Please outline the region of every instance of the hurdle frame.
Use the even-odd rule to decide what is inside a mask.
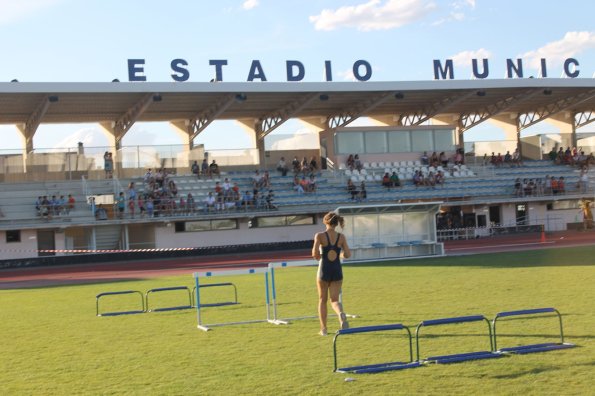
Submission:
[[[502,357],[503,355],[494,352],[494,348],[492,332],[492,326],[489,320],[484,315],[469,315],[471,316],[454,317],[438,319],[426,320],[419,323],[416,328],[415,339],[416,337],[416,357],[417,361],[423,364],[428,364],[432,363],[441,364],[453,363],[471,360],[473,360]],[[428,357],[420,360],[419,333],[421,328],[430,326],[476,322],[479,321],[483,321],[487,323],[490,347],[490,351],[480,351]]]
[[[271,293],[272,317],[271,319],[273,324],[289,324],[290,321],[294,320],[313,319],[319,317],[316,315],[309,315],[284,318],[278,318],[277,298],[275,268],[301,267],[314,266],[318,266],[318,263],[312,260],[297,260],[295,261],[271,262],[267,264],[271,275]],[[339,296],[339,302],[343,305],[343,294],[341,289]],[[357,315],[345,313],[348,318],[357,318]]]
[[[165,287],[149,289],[145,294],[146,306],[146,312],[160,312],[178,310],[182,310],[189,309],[193,308],[192,301],[192,296],[189,287],[185,286],[175,286],[171,287]],[[178,290],[186,290],[188,297],[188,305],[183,305],[167,307],[160,308],[150,309],[149,304],[149,295],[152,293],[164,292],[169,291],[176,291]]]
[[[193,275],[195,282],[195,302],[197,317],[197,328],[204,331],[209,331],[212,327],[216,327],[230,325],[249,324],[254,323],[273,322],[270,318],[269,276],[269,271],[268,267],[259,267],[257,268],[249,268],[233,270],[209,271],[202,271],[194,272]],[[200,291],[201,287],[199,279],[200,277],[207,278],[218,276],[231,276],[257,274],[260,273],[264,274],[265,286],[265,301],[266,319],[259,319],[239,321],[204,324],[202,323],[201,310],[200,295]]]
[[[492,321],[494,344],[494,350],[498,353],[523,354],[532,353],[571,348],[577,346],[574,344],[564,342],[564,336],[562,318],[561,314],[557,309],[550,307],[546,308],[538,308],[512,311],[498,312]],[[558,318],[560,333],[560,343],[544,343],[523,345],[498,349],[497,346],[496,323],[499,318],[518,316],[524,316],[541,314],[545,314],[548,313],[554,313]]]
[[[398,370],[422,366],[419,361],[413,361],[413,357],[412,336],[409,327],[402,324],[389,324],[387,325],[382,325],[358,327],[347,329],[338,330],[335,334],[333,341],[334,372],[343,373],[353,373],[357,374],[370,373],[374,373],[392,370]],[[381,331],[389,331],[391,330],[404,330],[408,333],[409,347],[409,362],[390,362],[339,368],[337,362],[337,339],[342,335]]]
[[[237,287],[231,282],[221,282],[223,283],[201,284],[199,288],[219,287],[232,286],[234,290],[234,301],[223,302],[213,303],[201,304],[202,307],[210,307],[221,306],[234,305],[239,304],[238,299]],[[196,293],[196,286],[194,286],[192,292],[192,307],[196,307],[194,300],[194,297]]]
[[[133,314],[146,313],[145,299],[141,291],[135,290],[126,290],[124,291],[103,292],[96,295],[96,316],[113,316]],[[137,294],[141,297],[141,302],[142,310],[119,311],[100,313],[99,310],[99,301],[101,297],[112,295],[124,295],[126,294]]]

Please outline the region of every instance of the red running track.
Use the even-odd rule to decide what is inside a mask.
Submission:
[[[168,259],[145,261],[130,261],[111,263],[24,268],[0,270],[0,289],[9,289],[91,283],[96,283],[190,274],[196,270],[251,267],[249,266],[263,266],[272,261],[299,260],[311,259],[309,250],[294,250],[290,251],[269,252]],[[565,247],[591,245],[595,245],[595,231],[562,231],[545,234],[545,241],[540,233],[508,235],[470,240],[445,241],[446,255],[459,255]]]

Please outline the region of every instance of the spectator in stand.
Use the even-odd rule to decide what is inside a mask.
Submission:
[[[445,153],[446,152],[441,152],[439,155],[439,160],[443,167],[446,168],[448,165],[448,158]]]
[[[151,195],[149,195],[145,203],[147,214],[148,217],[150,218],[154,217],[155,214],[154,209],[154,197]]]
[[[420,170],[416,170],[413,176],[413,178],[412,180],[414,185],[417,187],[423,184],[423,175]]]
[[[113,163],[114,162],[110,161],[110,154],[107,150],[104,154],[103,159],[104,157],[104,165],[105,177],[106,179],[111,178],[111,173],[113,169],[112,167]]]
[[[153,177],[152,169],[149,168],[145,174],[143,178],[143,182],[146,184],[149,184],[150,182],[154,182],[154,175]]]
[[[294,175],[297,175],[301,170],[301,164],[297,156],[294,156],[294,158],[292,161],[292,169],[294,173]]]
[[[100,203],[95,211],[95,216],[96,220],[108,220],[108,217],[107,212],[101,203]]]
[[[266,209],[273,210],[277,209],[277,207],[273,204],[274,198],[274,194],[273,190],[268,190],[268,193],[265,199],[266,203]]]
[[[544,194],[547,195],[551,195],[552,193],[552,183],[551,179],[549,175],[546,175],[544,179],[544,184],[543,182],[544,188]]]
[[[535,181],[535,194],[538,196],[543,196],[544,194],[544,184],[542,179],[541,178],[537,178]]]
[[[523,196],[523,192],[522,185],[520,178],[516,178],[515,180],[514,187],[514,195],[517,197],[521,197]]]
[[[555,164],[560,165],[564,163],[564,158],[565,154],[563,148],[564,147],[560,147],[557,153],[556,157]]]
[[[44,196],[42,197],[41,206],[41,216],[47,219],[51,219],[52,217],[52,206],[50,200],[46,197],[48,196]]]
[[[302,185],[301,186],[301,181],[299,177],[297,176],[298,175],[294,176],[293,184],[293,188],[297,193],[301,195],[302,194],[305,192]]]
[[[388,172],[386,172],[383,177],[382,180],[382,186],[383,186],[389,189],[392,185],[390,178],[390,176]]]
[[[460,165],[464,164],[464,152],[462,148],[458,148],[456,151],[455,155],[454,160],[455,165]]]
[[[209,171],[210,177],[214,177],[212,176],[215,175],[218,177],[220,176],[220,172],[219,167],[215,160],[212,160],[211,164],[209,166]]]
[[[560,176],[558,180],[558,193],[561,194],[565,194],[565,181],[564,177]]]
[[[157,170],[154,176],[155,178],[155,182],[160,189],[163,188],[164,182],[164,176],[163,169],[161,168]]]
[[[316,173],[318,170],[318,166],[317,161],[315,156],[312,156],[309,163],[309,169],[310,173]]]
[[[391,177],[390,175],[390,180],[391,186],[396,187],[400,187],[401,185],[401,183],[398,174],[394,171],[393,170]]]
[[[504,157],[504,164],[508,165],[508,166],[512,167],[512,156],[509,151],[507,151]]]
[[[133,197],[129,197],[128,204],[128,209],[130,216],[130,218],[134,218],[135,212],[135,200]]]
[[[358,196],[358,201],[366,201],[367,199],[367,193],[366,186],[364,181],[362,181],[360,185],[360,188]]]
[[[317,183],[316,176],[313,172],[310,176],[309,182],[310,192],[316,192],[317,190]]]
[[[207,212],[207,213],[211,211],[211,209],[215,209],[215,205],[216,201],[215,197],[214,197],[212,192],[208,192],[208,194],[204,201],[205,205],[205,212]]]
[[[363,165],[360,159],[358,154],[357,153],[354,157],[354,168],[359,171],[360,171],[363,169]]]
[[[567,148],[564,153],[564,164],[573,165],[574,165],[573,162],[572,152],[569,146]]]
[[[577,185],[577,189],[582,193],[586,193],[588,190],[589,179],[588,172],[588,168],[584,165],[580,173],[579,180]]]
[[[128,186],[127,193],[127,195],[128,197],[133,199],[134,200],[136,199],[137,193],[135,188],[135,184],[134,182],[130,182]]]
[[[531,196],[532,191],[530,186],[529,181],[527,178],[525,178],[522,183],[523,191],[523,196]]]
[[[190,192],[189,194],[188,192],[186,202],[188,214],[193,215],[196,209],[195,202],[193,195]]]
[[[430,161],[426,151],[424,151],[420,159],[422,165],[427,166],[430,164]]]
[[[558,194],[559,190],[558,181],[553,175],[551,178],[551,184],[552,194],[554,195]]]
[[[346,161],[346,167],[350,170],[352,171],[354,169],[355,165],[354,158],[353,154],[350,154]]]
[[[187,213],[186,201],[183,195],[181,195],[179,200],[178,213],[182,215],[186,215]]]
[[[307,193],[311,192],[311,190],[309,184],[309,178],[308,180],[305,176],[301,176],[303,177],[300,180],[300,184],[304,192]]]
[[[210,175],[209,170],[209,165],[206,158],[202,160],[201,167],[201,175],[206,178],[206,177]]]
[[[263,175],[263,188],[269,188],[271,183],[269,171],[267,170],[266,169]]]
[[[59,205],[59,201],[54,194],[52,197],[50,201],[50,213],[54,216],[59,215],[59,210],[58,212]]]
[[[246,210],[253,207],[253,198],[250,192],[251,191],[245,191],[245,192],[242,198],[242,204]]]
[[[42,196],[38,196],[37,201],[36,199],[35,206],[36,212],[38,216],[41,216],[42,212]]]
[[[444,182],[445,180],[444,175],[442,171],[437,171],[436,175],[435,176],[435,185],[439,185],[443,187],[444,187]]]
[[[73,194],[68,194],[67,207],[67,211],[66,213],[68,214],[75,209],[75,198],[71,195]]]
[[[585,151],[580,151],[580,152],[575,161],[575,162],[581,170],[582,169],[586,167],[587,169],[589,164],[588,165],[587,157],[584,152]]]
[[[137,205],[139,209],[139,214],[142,219],[143,217],[144,219],[146,210],[145,205],[145,199],[143,194],[138,194],[137,203]]]
[[[429,160],[430,165],[436,167],[440,165],[440,160],[438,154],[435,152],[433,152]]]
[[[497,158],[495,154],[495,152],[492,152],[490,159],[490,164],[495,167],[496,165],[497,167]]]
[[[191,170],[192,174],[198,177],[200,172],[200,168],[197,162],[198,161],[194,161],[192,165],[191,166]]]
[[[512,162],[513,166],[521,167],[522,163],[519,149],[517,147],[514,152],[512,156]]]
[[[348,179],[347,184],[347,190],[350,195],[352,200],[355,200],[358,195],[358,192],[356,187],[351,179]]]
[[[288,169],[287,165],[284,158],[282,156],[277,165],[277,171],[279,171],[283,177],[287,175]]]
[[[501,167],[504,163],[504,161],[503,157],[500,152],[499,152],[497,156],[496,157],[496,165],[497,167]]]
[[[122,219],[123,218],[126,205],[126,201],[124,196],[124,192],[120,192],[116,200],[115,207],[116,205],[118,219]]]
[[[434,172],[430,171],[425,179],[425,185],[432,188],[433,190],[435,187],[435,176]]]
[[[307,175],[310,169],[309,164],[308,158],[304,156],[301,163],[301,169],[304,176]]]

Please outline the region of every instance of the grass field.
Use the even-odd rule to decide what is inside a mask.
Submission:
[[[112,317],[95,317],[95,297],[99,292],[134,289],[144,291],[156,287],[193,285],[192,275],[123,282],[0,291],[0,333],[3,339],[0,363],[0,395],[134,394],[177,395],[210,394],[217,395],[240,394],[488,394],[585,395],[594,393],[595,339],[595,247],[573,248],[350,265],[345,267],[344,301],[348,312],[360,315],[351,321],[352,327],[393,323],[401,323],[413,327],[422,320],[480,314],[492,318],[499,311],[555,306],[563,315],[566,340],[580,345],[575,349],[447,365],[439,365],[368,375],[349,375],[333,373],[332,337],[319,337],[317,320],[297,320],[284,327],[263,323],[217,327],[208,333],[197,329],[195,310],[176,311]],[[407,358],[407,344],[400,332],[345,336],[339,341],[340,364],[376,363]],[[278,270],[279,315],[315,314],[316,300],[314,267]],[[489,349],[481,322],[424,329],[422,355]],[[205,323],[264,318],[264,288],[261,276],[253,275],[215,280],[236,282],[241,305],[204,309]],[[553,317],[531,320],[513,320],[499,323],[500,346],[556,340],[557,322]],[[165,293],[151,296],[153,304],[180,304],[183,294]],[[119,309],[135,300],[105,299],[102,308]],[[203,294],[212,301],[230,299],[223,288]],[[329,330],[333,333],[339,323],[331,316]],[[347,376],[356,380],[345,382]]]

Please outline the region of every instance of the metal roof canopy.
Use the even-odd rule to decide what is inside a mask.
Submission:
[[[437,213],[443,203],[441,202],[423,202],[419,203],[386,204],[357,206],[342,206],[335,209],[335,213],[342,215],[357,215],[378,214],[399,213],[422,212]]]
[[[201,122],[205,124],[213,120],[241,120],[251,119],[255,122],[273,119],[319,117],[330,121],[333,117],[348,120],[363,116],[398,115],[462,115],[485,112],[485,108],[506,102],[506,107],[498,107],[500,112],[517,114],[532,113],[556,104],[560,110],[575,113],[595,111],[595,78],[553,79],[530,78],[523,79],[448,80],[388,82],[280,82],[220,82],[212,83],[192,82],[176,83],[172,82],[52,83],[14,82],[0,83],[0,124],[25,124],[44,107],[39,117],[39,123],[117,122],[151,94],[154,99],[134,118],[137,122],[166,121],[190,121],[211,114]],[[215,103],[223,103],[222,108],[213,108]],[[229,103],[230,93],[237,99]],[[46,109],[43,103],[50,102]]]

